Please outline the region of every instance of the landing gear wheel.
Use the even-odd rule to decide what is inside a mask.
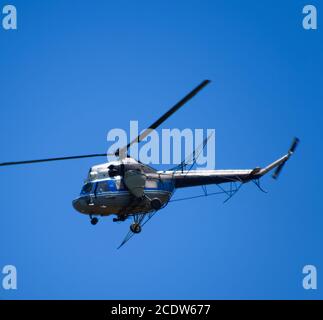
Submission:
[[[98,222],[98,218],[94,217],[93,218],[92,217],[90,221],[92,225],[96,225]]]
[[[153,200],[152,198],[150,205],[151,203],[151,207],[155,210],[159,210],[161,208],[162,204],[160,200],[161,199],[155,198]]]
[[[133,223],[130,225],[130,229],[132,232],[137,234],[141,232],[141,228],[140,224],[137,223]]]

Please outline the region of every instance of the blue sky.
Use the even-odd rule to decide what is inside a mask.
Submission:
[[[262,182],[269,194],[260,193],[254,185],[247,185],[228,203],[222,204],[223,198],[212,197],[171,204],[154,217],[141,234],[120,250],[115,250],[128,229],[128,223],[114,224],[111,218],[103,218],[97,226],[91,226],[87,217],[74,212],[70,202],[78,194],[89,167],[98,162],[93,159],[4,168],[0,170],[1,181],[0,268],[8,264],[16,265],[18,272],[18,290],[12,291],[0,290],[0,299],[162,299],[166,298],[215,299],[219,298],[242,299],[322,299],[322,216],[321,183],[323,176],[321,168],[323,43],[321,27],[321,3],[314,1],[318,11],[318,30],[306,32],[302,27],[302,11],[305,1],[107,1],[15,1],[18,13],[18,31],[0,31],[1,147],[0,162],[63,155],[103,152],[107,151],[106,133],[113,128],[129,128],[129,120],[138,120],[142,129],[148,125],[203,79],[211,79],[213,83],[164,124],[162,128],[216,128],[216,168],[249,168],[265,165],[285,153],[295,135],[302,141],[295,155],[287,164],[277,182],[266,176]],[[304,290],[302,286],[302,267],[308,264],[316,265],[318,272],[318,290]],[[201,191],[197,189],[177,192],[180,197]],[[0,1],[1,8],[8,3]]]

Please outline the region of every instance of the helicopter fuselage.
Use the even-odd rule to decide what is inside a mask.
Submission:
[[[150,199],[159,199],[161,203],[161,206],[165,206],[170,199],[174,190],[174,185],[171,180],[151,179],[147,179],[144,189],[145,197],[138,201],[126,187],[122,177],[119,176],[114,178],[109,178],[91,181],[86,183],[83,187],[80,196],[73,201],[74,208],[81,213],[92,215],[98,215],[105,216],[113,214],[124,214],[125,212],[129,215],[137,213],[147,213],[153,210],[150,203]]]
[[[79,196],[73,202],[74,208],[81,213],[91,215],[98,215],[105,216],[113,214],[123,216],[127,216],[139,213],[148,213],[157,209],[152,206],[152,200],[159,202],[159,208],[166,206],[173,194],[175,189],[202,185],[219,184],[235,181],[245,182],[257,178],[258,170],[193,170],[167,171],[157,171],[148,166],[138,162],[130,157],[122,161],[112,162],[94,166],[90,170],[87,178]],[[139,181],[135,181],[135,187],[142,182],[142,192],[140,197],[135,197],[136,190],[132,189],[127,180],[127,172],[137,172]]]

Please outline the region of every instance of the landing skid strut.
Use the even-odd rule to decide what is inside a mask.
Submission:
[[[130,229],[126,236],[118,248],[119,249],[120,248],[127,242],[136,234],[140,233],[142,229],[142,228],[155,214],[158,210],[153,211],[148,213],[145,213],[133,214],[133,222],[130,226]]]

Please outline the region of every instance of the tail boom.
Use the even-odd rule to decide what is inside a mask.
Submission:
[[[180,188],[196,186],[202,185],[217,184],[225,183],[230,182],[237,182],[244,183],[253,180],[259,179],[266,174],[276,168],[276,169],[273,175],[273,178],[277,179],[284,165],[294,152],[299,142],[299,138],[295,138],[287,154],[278,159],[267,166],[263,168],[257,167],[253,169],[237,170],[202,170],[180,171],[167,171],[162,173],[166,174],[171,175],[175,185],[175,188]]]

